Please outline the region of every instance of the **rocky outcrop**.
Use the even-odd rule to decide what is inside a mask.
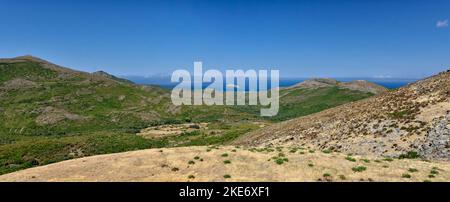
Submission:
[[[425,135],[424,141],[420,141],[417,143],[419,146],[419,154],[430,159],[448,160],[450,157],[450,109],[444,117],[440,118],[436,118],[435,122],[432,127],[430,131]]]

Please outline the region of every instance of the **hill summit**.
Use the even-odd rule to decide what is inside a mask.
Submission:
[[[334,79],[328,78],[314,78],[296,84],[287,88],[308,88],[313,89],[325,87],[337,87],[352,90],[356,90],[364,92],[366,92],[374,94],[378,94],[383,93],[388,91],[388,89],[384,87],[374,83],[363,80],[358,80],[347,82],[341,82]]]

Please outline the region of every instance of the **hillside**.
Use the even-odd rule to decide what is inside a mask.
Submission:
[[[387,93],[382,94],[366,99],[351,103],[310,115],[272,125],[263,129],[255,131],[245,136],[241,136],[235,143],[244,145],[261,146],[293,145],[306,146],[322,150],[327,149],[334,151],[364,155],[369,155],[414,158],[419,157],[427,159],[444,160],[450,160],[450,76],[450,70]]]
[[[156,86],[141,86],[102,71],[90,73],[73,70],[32,56],[24,56],[9,59],[0,59],[0,174],[69,159],[101,154],[159,147],[222,144],[227,144],[243,134],[278,121],[310,114],[332,107],[371,96],[372,94],[360,91],[337,88],[305,89],[295,88],[282,91],[280,114],[270,119],[260,117],[258,107],[200,106],[172,106],[170,99],[170,91]],[[192,124],[192,128],[207,122],[207,127],[196,130],[182,129],[174,135],[162,135],[157,138],[148,138],[150,135],[137,135],[151,127],[176,128],[178,124]]]
[[[354,81],[345,83],[337,81],[333,79],[311,79],[286,88],[282,88],[279,93],[280,97],[280,108],[277,116],[264,118],[276,122],[287,120],[298,117],[307,115],[338,106],[347,103],[367,98],[376,94],[387,92],[387,89],[383,87],[373,83],[365,81]],[[235,106],[233,108],[246,113],[259,114],[260,106]]]
[[[363,80],[358,80],[347,82],[341,82],[334,79],[326,78],[313,78],[315,79],[310,79],[299,83],[285,89],[301,88],[312,89],[314,89],[326,87],[336,87],[341,89],[345,89],[358,91],[365,92],[373,94],[378,94],[383,93],[388,91],[388,89],[384,87],[374,83]]]
[[[403,159],[387,159],[372,157],[350,156],[338,153],[307,150],[306,148],[242,148],[230,146],[210,147],[201,147],[183,147],[145,150],[95,156],[66,161],[16,172],[0,176],[0,181],[12,181],[83,182],[116,182],[131,181],[178,182],[199,181],[203,182],[232,181],[278,181],[282,182],[293,181],[319,182],[338,181],[370,182],[374,181],[419,182],[430,181],[437,182],[450,180],[450,162],[428,162],[419,160]]]

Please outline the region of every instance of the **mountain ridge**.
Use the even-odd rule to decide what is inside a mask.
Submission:
[[[332,87],[336,86],[337,87],[351,90],[355,90],[377,94],[383,93],[388,91],[388,89],[380,85],[364,80],[357,80],[346,82],[341,82],[335,79],[329,78],[312,78],[298,83],[284,89],[301,88],[307,88],[314,89],[324,87]]]

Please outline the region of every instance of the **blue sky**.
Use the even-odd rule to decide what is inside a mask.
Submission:
[[[447,23],[450,18],[450,0],[419,1],[409,0],[384,0],[272,1],[152,1],[74,0],[70,1],[0,0],[0,57],[12,57],[20,55],[31,54],[62,65],[85,71],[104,70],[117,75],[143,75],[170,74],[173,70],[181,68],[192,68],[194,61],[203,61],[204,67],[220,69],[233,68],[249,69],[268,68],[279,69],[282,77],[361,77],[386,76],[408,78],[420,78],[450,68],[450,28]]]

